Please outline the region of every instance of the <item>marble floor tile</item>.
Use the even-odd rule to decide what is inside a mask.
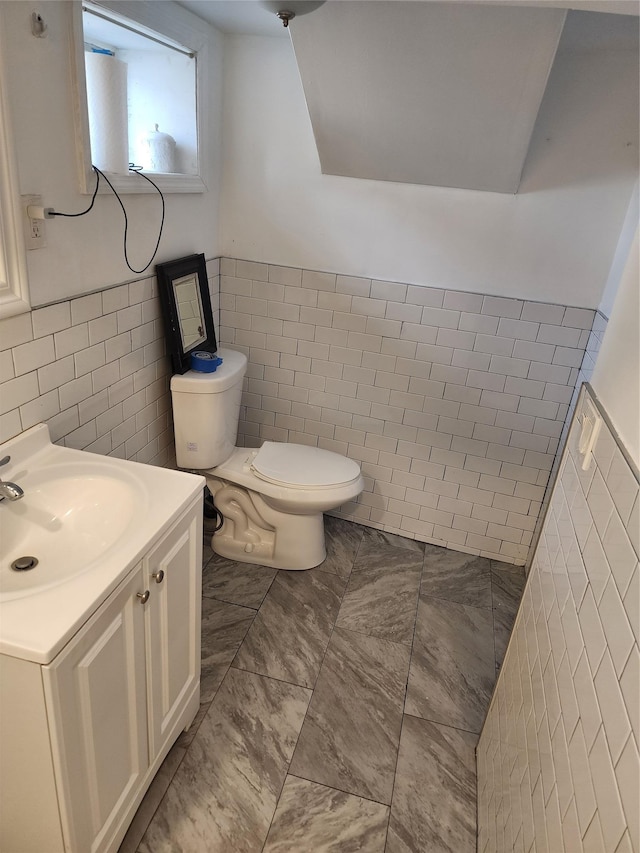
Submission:
[[[355,563],[337,620],[336,626],[383,639],[410,645],[413,637],[422,565],[422,555],[418,552],[396,549],[392,555],[385,548],[382,553],[368,556],[365,563]]]
[[[495,650],[495,657],[496,667],[500,667],[504,658],[523,591],[525,582],[525,575],[523,567],[517,567],[492,560],[491,570],[492,605],[493,609]]]
[[[302,572],[279,571],[239,650],[234,662],[235,667],[252,671],[306,687],[314,687],[330,636],[334,626],[346,584],[339,576],[315,569]]]
[[[300,853],[304,851],[319,853],[384,853],[389,810],[387,806],[289,775],[285,783],[263,853]]]
[[[257,853],[262,850],[311,694],[309,690],[240,670],[230,669],[174,778],[139,847],[140,853]]]
[[[476,849],[476,790],[475,757],[476,736],[447,726],[438,725],[426,720],[404,716],[387,843],[386,853],[473,853]]]
[[[331,638],[290,768],[291,774],[386,804],[390,804],[401,724],[403,703],[410,656],[410,647],[336,628]]]
[[[426,545],[421,587],[421,593],[429,596],[478,607],[491,607],[491,560],[432,545]]]
[[[424,558],[425,544],[418,541],[372,528],[365,527],[363,532],[363,536],[357,556],[357,563],[366,565],[366,561],[370,556],[378,554],[387,549],[409,551],[414,552]]]
[[[215,599],[203,598],[202,611],[201,686],[201,704],[207,703],[212,700],[252,623],[256,617],[255,610]]]
[[[364,528],[357,524],[336,517],[324,515],[325,537],[327,556],[319,568],[325,572],[335,574],[344,579],[349,577],[353,563],[362,539]]]
[[[219,599],[231,603],[255,609],[259,608],[278,570],[248,563],[237,562],[223,558],[215,554],[203,569],[203,596]]]
[[[186,749],[175,743],[164,760],[145,795],[119,848],[117,853],[136,853],[138,846],[144,835],[175,773],[186,753]]]
[[[405,709],[405,713],[473,732],[479,732],[485,717],[495,680],[495,668],[492,613],[487,610],[420,595]]]

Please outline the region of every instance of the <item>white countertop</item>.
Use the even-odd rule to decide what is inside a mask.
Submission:
[[[84,463],[90,465],[92,471],[112,471],[126,479],[135,480],[138,499],[131,511],[133,524],[129,524],[126,535],[114,543],[86,569],[72,577],[42,589],[12,597],[0,597],[0,653],[44,664],[50,663],[72,636],[194,500],[201,496],[206,481],[200,476],[51,445],[46,425],[39,425],[0,446],[0,457],[10,453],[12,461],[0,470],[1,479],[15,482],[24,489],[25,495],[20,501],[28,502],[30,479],[51,467],[67,466],[79,471]],[[0,559],[4,565],[7,558],[7,547],[0,538]],[[5,512],[5,501],[0,501],[0,513]]]

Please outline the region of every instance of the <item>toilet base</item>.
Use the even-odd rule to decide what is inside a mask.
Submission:
[[[258,494],[214,478],[207,477],[207,484],[213,495],[217,507],[224,519],[221,529],[212,537],[211,547],[216,554],[235,561],[251,563],[284,570],[305,570],[317,566],[326,559],[323,512],[301,515],[282,512],[270,505]]]

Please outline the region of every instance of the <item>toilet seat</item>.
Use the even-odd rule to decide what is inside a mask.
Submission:
[[[318,489],[331,488],[351,482],[360,477],[360,467],[356,462],[338,454],[321,448],[290,443],[280,443],[266,441],[251,461],[251,470],[258,478],[274,484],[304,489]]]

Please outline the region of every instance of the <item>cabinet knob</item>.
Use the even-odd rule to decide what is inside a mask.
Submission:
[[[136,594],[139,599],[140,599],[141,604],[144,604],[148,601],[150,594],[149,590],[146,590],[142,593],[138,593]]]
[[[161,569],[156,572],[152,573],[152,577],[155,581],[158,584],[162,583],[164,579],[165,575],[164,570]]]

